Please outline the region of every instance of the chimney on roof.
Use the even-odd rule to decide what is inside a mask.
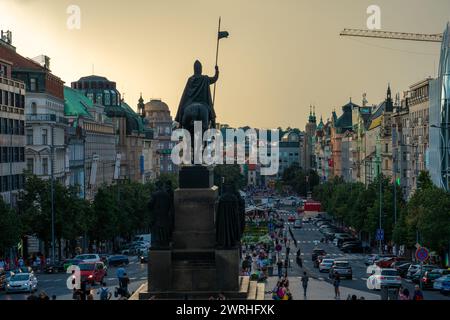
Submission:
[[[34,61],[38,63],[43,67],[48,70],[50,70],[50,57],[49,57],[45,55],[40,55],[32,59]]]
[[[6,31],[1,30],[1,40],[5,42],[10,45],[12,44],[12,32],[8,30]]]
[[[1,30],[0,39],[0,45],[6,46],[7,47],[12,50],[16,51],[16,49],[12,44],[12,32],[8,30],[6,31]]]

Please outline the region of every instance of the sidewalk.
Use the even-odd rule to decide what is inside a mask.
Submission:
[[[334,288],[329,282],[314,279],[310,277],[308,282],[307,297],[304,299],[303,293],[303,289],[300,277],[291,277],[289,280],[289,288],[293,296],[293,300],[334,300]],[[380,300],[380,296],[375,294],[340,286],[341,300],[346,300],[348,295],[356,295],[358,298],[363,297],[367,300]],[[279,277],[271,277],[267,280],[266,287],[266,292],[270,291],[275,287]],[[265,299],[268,300],[272,300],[272,293],[266,293]]]

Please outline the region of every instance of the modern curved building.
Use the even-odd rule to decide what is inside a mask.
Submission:
[[[441,50],[439,69],[439,75],[437,79],[433,81],[430,87],[430,94],[431,98],[430,107],[430,158],[429,169],[434,183],[448,191],[450,190],[450,111],[450,23],[448,23],[443,35]]]

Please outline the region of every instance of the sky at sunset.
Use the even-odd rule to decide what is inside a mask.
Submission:
[[[372,4],[381,6],[381,30],[426,33],[441,33],[450,17],[450,0],[242,0],[49,0],[0,0],[0,28],[13,31],[13,42],[19,53],[30,58],[43,54],[50,56],[52,72],[63,79],[67,85],[83,76],[95,73],[116,82],[127,103],[135,107],[141,91],[145,100],[160,98],[168,104],[174,117],[187,78],[192,74],[193,63],[197,58],[202,62],[204,72],[213,75],[218,17],[222,15],[222,29],[230,32],[230,38],[221,40],[219,63],[221,76],[217,85],[216,110],[218,122],[232,125],[270,128],[279,127],[305,127],[310,104],[315,104],[317,115],[328,119],[333,108],[339,108],[351,98],[359,104],[365,91],[370,104],[379,103],[384,98],[387,84],[391,83],[393,93],[407,91],[408,86],[429,76],[436,76],[439,59],[440,44],[389,40],[339,37],[339,32],[344,28],[366,28],[367,7]],[[81,10],[81,29],[69,30],[65,24],[69,16],[66,12],[68,5],[78,5]]]

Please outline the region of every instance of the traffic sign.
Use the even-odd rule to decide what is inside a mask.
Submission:
[[[416,254],[415,254],[417,261],[418,259],[421,263],[422,262],[426,261],[429,257],[429,253],[428,249],[424,248],[425,247],[421,247],[416,250]]]
[[[384,240],[384,229],[377,229],[376,234],[376,239],[377,241],[381,241]]]

